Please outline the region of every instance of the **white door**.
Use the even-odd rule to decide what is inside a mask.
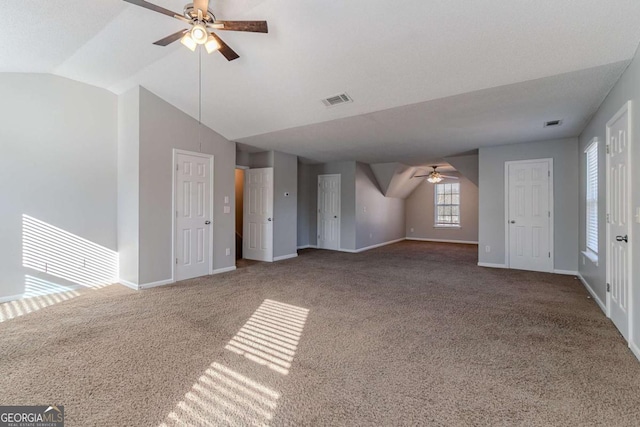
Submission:
[[[608,232],[607,239],[608,303],[610,317],[623,336],[628,340],[629,330],[629,294],[631,281],[630,214],[630,184],[628,163],[630,139],[628,112],[628,108],[624,107],[607,125],[607,148],[608,152],[607,167]]]
[[[340,199],[341,195],[340,188],[341,175],[318,175],[318,219],[317,223],[318,235],[317,248],[336,250],[340,248]]]
[[[243,206],[244,210],[243,239],[243,257],[247,259],[272,262],[273,256],[273,168],[245,169]]]
[[[212,173],[212,157],[175,153],[176,169],[175,192],[176,224],[175,249],[176,253],[175,280],[181,280],[210,274],[212,258],[211,249],[211,226],[212,210],[211,205]]]
[[[507,259],[509,268],[536,271],[549,272],[553,271],[551,224],[552,217],[551,206],[551,160],[546,159],[542,160],[515,162],[507,162],[506,166],[507,186],[507,216],[508,250]]]

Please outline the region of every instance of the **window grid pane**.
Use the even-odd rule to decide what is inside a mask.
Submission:
[[[435,184],[435,214],[435,225],[440,226],[460,226],[460,184],[458,183]]]

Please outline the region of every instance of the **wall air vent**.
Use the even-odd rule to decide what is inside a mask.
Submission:
[[[552,120],[544,123],[544,127],[556,127],[562,125],[563,121],[561,120]]]
[[[326,107],[331,107],[346,103],[350,103],[353,102],[353,101],[348,94],[344,93],[324,99],[322,101]]]

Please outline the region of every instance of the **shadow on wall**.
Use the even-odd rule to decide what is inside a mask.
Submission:
[[[249,425],[268,425],[275,412],[280,393],[260,382],[222,364],[213,362],[167,417],[160,427],[193,425],[209,426],[220,425],[240,426]],[[271,300],[265,300],[235,336],[227,343],[226,349],[283,375],[288,374],[309,310]]]
[[[76,287],[63,285],[31,275],[25,275],[25,291],[19,300],[0,304],[0,323],[79,296],[81,293],[78,289],[83,287],[97,289],[107,286],[117,281],[118,269],[118,253],[108,249],[28,215],[22,215],[22,265],[27,268],[74,283]]]

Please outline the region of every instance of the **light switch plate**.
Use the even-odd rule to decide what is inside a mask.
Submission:
[[[230,206],[224,206],[224,212],[225,214],[229,214],[230,212]]]
[[[229,203],[229,196],[225,196],[224,199],[224,203],[227,204]]]
[[[637,207],[636,210],[635,217],[635,221],[636,223],[640,223],[640,207]]]

